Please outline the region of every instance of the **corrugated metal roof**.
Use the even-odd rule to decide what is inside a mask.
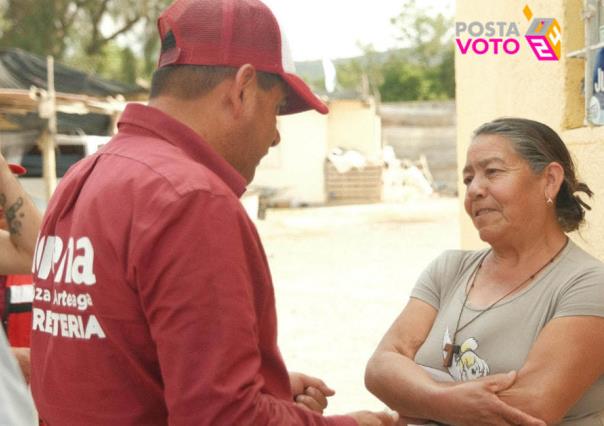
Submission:
[[[47,63],[46,58],[15,48],[0,50],[0,88],[15,89],[28,89],[33,86],[47,90]],[[95,96],[114,96],[119,94],[127,95],[146,91],[142,86],[132,85],[104,79],[55,62],[54,68],[55,74],[55,90],[59,92],[90,95]]]

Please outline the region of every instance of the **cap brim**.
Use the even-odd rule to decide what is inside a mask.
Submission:
[[[18,164],[10,163],[9,162],[9,167],[12,173],[19,176],[24,174],[28,171],[24,167]]]
[[[283,73],[281,76],[289,88],[290,90],[285,108],[279,113],[283,115],[301,112],[313,109],[322,114],[327,114],[329,110],[326,104],[321,101],[312,91],[304,81],[296,75],[288,73]]]

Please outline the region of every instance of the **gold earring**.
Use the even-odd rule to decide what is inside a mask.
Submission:
[[[548,205],[552,205],[553,203],[553,201],[549,196],[546,201],[546,202]]]

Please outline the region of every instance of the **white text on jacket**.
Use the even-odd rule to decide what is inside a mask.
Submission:
[[[32,327],[34,331],[40,332],[71,339],[90,339],[94,336],[101,339],[106,337],[98,319],[91,311],[93,305],[92,297],[86,289],[96,284],[96,277],[94,273],[94,248],[90,239],[84,236],[76,239],[72,237],[68,238],[66,245],[59,236],[39,236],[34,256],[33,272],[36,277]]]

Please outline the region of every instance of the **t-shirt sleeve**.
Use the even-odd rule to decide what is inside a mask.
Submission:
[[[421,300],[429,304],[438,310],[444,297],[443,290],[445,282],[455,279],[455,271],[459,268],[460,252],[451,250],[444,252],[430,263],[424,270],[419,277],[411,293],[411,297]]]
[[[194,425],[351,425],[354,419],[342,417],[328,419],[285,400],[263,392],[264,378],[260,372],[262,360],[259,345],[259,324],[257,304],[262,303],[254,298],[254,280],[247,262],[243,214],[229,197],[193,193],[171,203],[153,216],[159,218],[145,234],[138,257],[148,256],[148,260],[139,259],[138,290],[158,358],[170,424]]]
[[[604,268],[600,267],[593,267],[583,272],[575,279],[562,289],[553,317],[555,318],[573,316],[593,316],[604,317]]]

